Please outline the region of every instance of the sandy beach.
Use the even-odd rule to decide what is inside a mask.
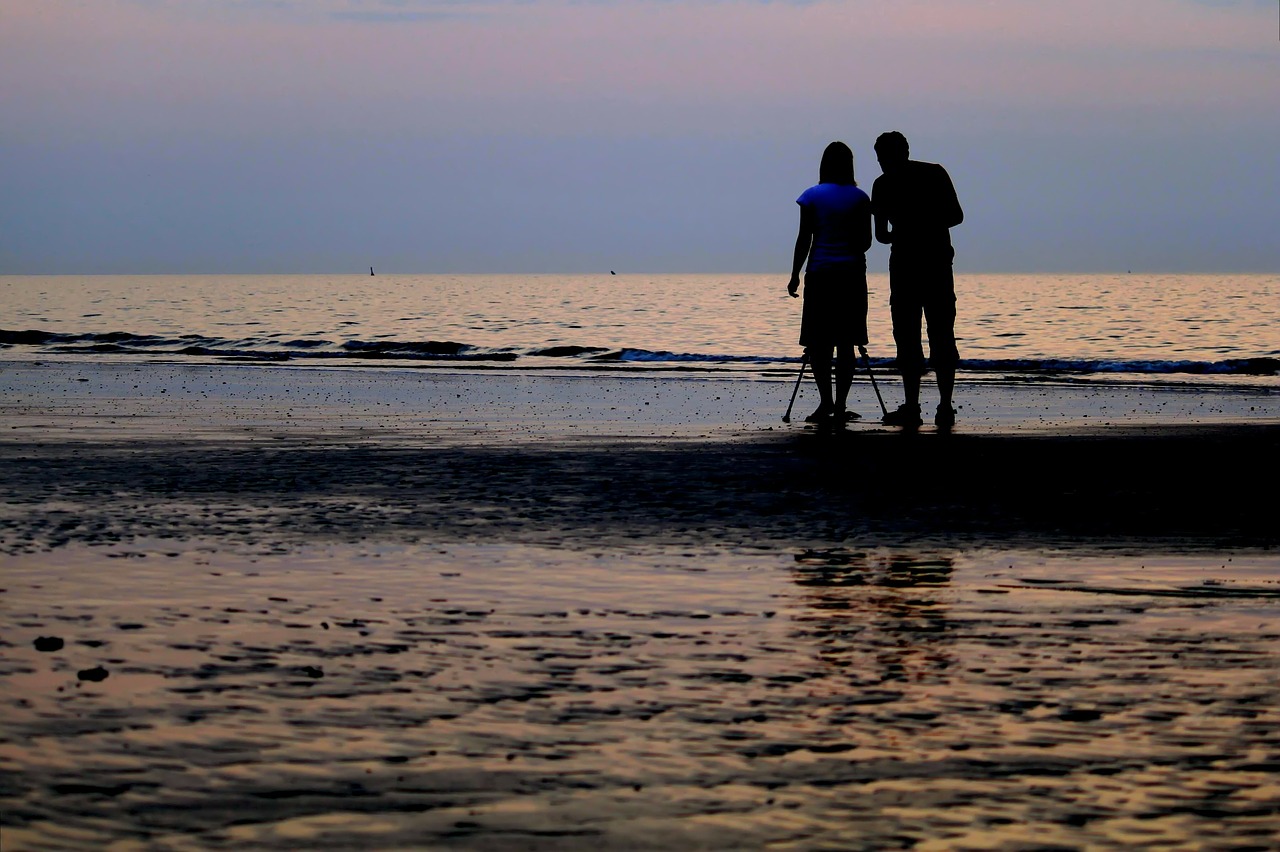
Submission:
[[[875,394],[860,380],[853,397],[865,420],[834,431],[781,422],[792,381],[469,370],[343,370],[52,362],[6,365],[0,375],[0,542],[4,555],[0,617],[0,800],[5,848],[926,849],[1274,848],[1280,825],[1280,555],[1270,489],[1280,473],[1280,399],[1272,389],[1066,382],[962,382],[958,429],[907,434],[875,424]],[[796,403],[801,416],[815,404],[811,390]]]

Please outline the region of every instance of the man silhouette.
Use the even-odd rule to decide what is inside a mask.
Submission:
[[[883,173],[873,184],[872,207],[876,240],[891,246],[890,269],[891,312],[898,367],[903,379],[906,403],[884,417],[883,423],[913,428],[922,424],[919,401],[920,379],[926,369],[921,340],[921,317],[927,322],[930,364],[936,375],[940,398],[934,422],[940,429],[950,429],[955,419],[952,397],[958,353],[954,337],[955,297],[952,265],[954,254],[948,229],[962,223],[963,213],[950,177],[941,165],[911,160],[908,142],[901,132],[891,131],[878,136],[874,147]]]

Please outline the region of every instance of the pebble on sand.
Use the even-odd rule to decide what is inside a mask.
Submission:
[[[77,671],[77,678],[82,681],[100,682],[106,679],[110,673],[102,666],[96,666],[93,668]]]

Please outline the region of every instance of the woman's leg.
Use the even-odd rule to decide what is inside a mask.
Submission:
[[[853,345],[843,345],[839,347],[836,368],[836,393],[834,404],[836,412],[843,412],[846,408],[848,395],[854,375],[857,356]]]
[[[807,419],[813,421],[830,415],[834,409],[831,384],[831,373],[833,346],[811,346],[807,348],[810,364],[821,402],[819,408]]]

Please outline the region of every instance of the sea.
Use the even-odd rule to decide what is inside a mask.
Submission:
[[[801,305],[785,293],[786,276],[768,274],[615,274],[501,274],[0,276],[0,362],[41,360],[215,362],[360,367],[370,369],[465,369],[677,372],[764,377],[793,372],[803,353],[797,342]],[[1280,387],[1280,275],[1150,274],[957,274],[960,380],[1127,381]],[[889,370],[894,363],[887,275],[870,275],[870,363]]]

